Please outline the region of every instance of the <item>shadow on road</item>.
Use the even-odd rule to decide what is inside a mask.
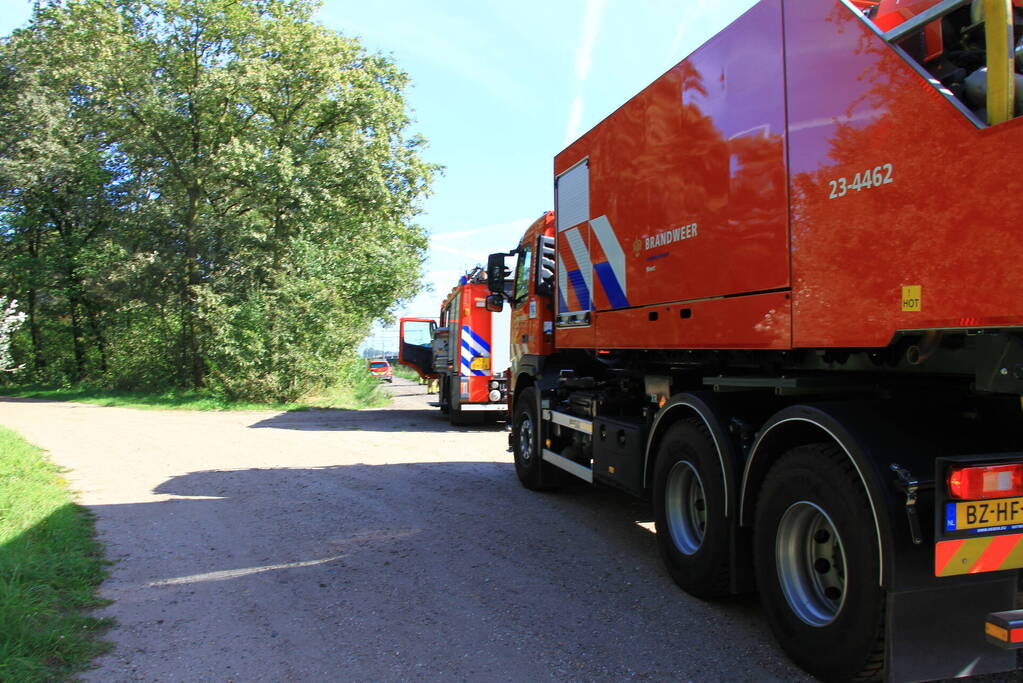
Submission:
[[[498,432],[506,429],[504,421],[497,421],[495,414],[477,414],[479,424],[463,426],[453,426],[439,408],[429,404],[437,399],[436,394],[427,394],[426,387],[402,378],[395,378],[394,383],[383,387],[394,402],[388,408],[350,411],[327,409],[315,409],[282,413],[259,421],[249,426],[255,429],[280,429],[304,431],[354,431],[390,433],[399,432],[450,432],[454,433],[477,432]]]
[[[475,431],[492,432],[505,430],[505,423],[492,421],[477,425],[460,427],[452,426],[438,408],[422,409],[370,409],[354,411],[319,409],[282,413],[259,421],[249,426],[255,429],[285,429],[305,431],[356,431],[379,432],[471,432]]]
[[[398,385],[393,387],[386,387],[389,395],[393,398],[402,398],[424,396],[425,393],[423,389],[414,385]]]

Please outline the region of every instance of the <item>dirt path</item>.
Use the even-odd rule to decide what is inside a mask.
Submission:
[[[555,494],[534,494],[519,487],[501,427],[451,428],[427,402],[421,387],[396,378],[394,406],[384,410],[281,413],[145,411],[0,398],[0,422],[49,451],[98,518],[98,528],[115,566],[101,593],[116,601],[102,612],[120,624],[110,635],[117,648],[83,678],[94,681],[191,681],[464,680],[468,681],[613,680],[804,680],[773,643],[754,599],[704,603],[676,590],[659,565],[646,506],[622,495],[581,486]]]

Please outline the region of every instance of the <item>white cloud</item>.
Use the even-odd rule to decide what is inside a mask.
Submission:
[[[580,94],[575,97],[571,105],[564,143],[565,147],[579,137],[582,132],[581,129],[584,110],[584,97]]]
[[[424,279],[431,283],[444,283],[447,285],[453,286],[455,282],[463,273],[457,270],[449,269],[444,270],[432,270],[424,274]]]
[[[458,239],[482,233],[502,233],[506,232],[513,236],[517,240],[525,230],[529,226],[533,219],[522,219],[505,223],[488,225],[469,229],[435,234],[431,236],[431,242]]]
[[[480,262],[485,261],[489,252],[485,253],[481,251],[474,250],[461,247],[449,247],[441,245],[431,245],[430,250],[455,255]]]
[[[593,57],[600,31],[605,9],[605,0],[588,0],[584,16],[581,37],[576,53],[575,68],[577,94],[573,101],[566,129],[566,145],[577,138],[581,132],[580,128],[585,107],[584,87],[592,68]]]
[[[592,65],[592,57],[599,33],[603,17],[605,4],[604,0],[588,0],[584,17],[582,34],[576,56],[576,76],[579,83],[587,81]]]
[[[671,63],[677,62],[681,57],[679,51],[686,32],[685,30],[687,22],[682,22],[679,25],[667,56],[667,61]]]

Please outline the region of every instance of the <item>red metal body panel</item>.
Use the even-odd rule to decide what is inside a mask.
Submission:
[[[593,265],[590,286],[594,311],[608,311],[779,289],[789,287],[788,216],[784,141],[785,115],[781,0],[764,0],[556,157],[556,175],[587,158],[589,166],[589,221],[576,226],[560,226],[558,250],[567,271],[586,270],[587,260]],[[656,331],[634,323],[647,313],[599,314],[590,328],[557,329],[557,346],[648,348],[688,346],[718,337],[726,328],[755,346],[786,347],[790,340],[773,325],[768,344],[756,328],[778,305],[756,298],[763,309],[755,316],[745,309],[734,320],[722,322],[716,315],[660,321]],[[560,310],[591,310],[577,286],[569,286]],[[608,249],[617,247],[624,256],[625,282],[613,281]],[[616,239],[599,238],[597,220],[603,218]],[[577,230],[587,249],[569,243],[570,228]],[[725,316],[739,309],[732,304],[722,307]]]
[[[590,326],[554,328],[559,348],[760,348],[885,347],[899,330],[1023,325],[1023,271],[1014,258],[1023,246],[1017,207],[1018,163],[1011,152],[1023,143],[1023,119],[988,128],[978,127],[888,45],[864,17],[839,0],[764,0],[555,157],[555,177],[586,161],[589,175],[588,221],[558,227],[558,252],[568,285],[558,288],[558,311],[593,311]],[[624,259],[624,277],[610,279],[609,233]],[[691,308],[692,318],[648,314],[668,309]],[[791,300],[760,294],[791,291]]]
[[[888,344],[896,330],[1023,324],[1023,271],[1017,261],[1023,242],[1019,226],[1019,174],[1014,152],[1023,142],[1023,119],[984,129],[975,127],[842,3],[814,0],[786,0],[785,21],[792,204],[792,250],[794,346],[806,347],[879,347]],[[845,177],[847,185],[859,172],[890,164],[892,182],[832,198],[833,182]],[[903,311],[903,288],[919,287],[920,306]],[[833,87],[822,87],[822,73]]]
[[[698,301],[682,304],[656,306],[594,313],[593,327],[597,332],[596,339],[598,348],[623,348],[788,349],[791,330],[791,316],[790,295],[784,291],[749,296]],[[636,345],[632,340],[637,338],[653,341]]]

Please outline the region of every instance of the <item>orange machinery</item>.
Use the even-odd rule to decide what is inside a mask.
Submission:
[[[1012,669],[1023,638],[1023,614],[1011,612],[1023,553],[1023,280],[1019,163],[1013,151],[1023,139],[1022,17],[1010,0],[923,1],[763,0],[554,157],[555,214],[541,216],[512,252],[493,254],[488,264],[491,308],[512,307],[512,445],[518,477],[529,489],[553,488],[569,475],[652,499],[660,553],[673,580],[703,598],[758,589],[776,639],[798,664],[823,679],[921,680]],[[505,277],[505,259],[517,256],[515,278]]]

